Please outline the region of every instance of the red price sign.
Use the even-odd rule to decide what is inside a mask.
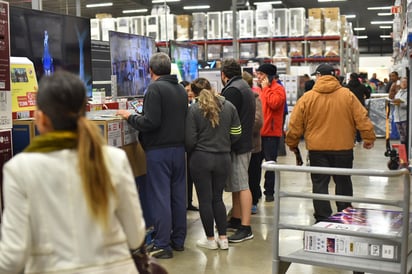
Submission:
[[[400,6],[392,6],[391,9],[391,13],[393,14],[397,14],[401,13],[402,9],[402,7]]]

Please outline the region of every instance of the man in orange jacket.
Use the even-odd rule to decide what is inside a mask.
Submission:
[[[262,146],[262,161],[263,157],[267,161],[276,161],[280,139],[283,133],[283,118],[285,113],[286,93],[284,87],[279,84],[275,79],[275,77],[277,70],[276,66],[272,64],[262,64],[256,71],[258,84],[261,88],[260,97],[262,103],[263,121],[263,127],[261,128]],[[264,193],[266,197],[266,202],[272,202],[274,199],[274,187],[275,181],[274,172],[266,171],[265,176]]]

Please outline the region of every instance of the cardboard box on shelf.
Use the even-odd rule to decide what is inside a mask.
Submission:
[[[321,36],[323,33],[323,24],[322,9],[320,8],[310,8],[312,9],[308,9],[308,32],[307,36]]]
[[[101,117],[98,121],[96,117],[92,120],[100,129],[102,134],[107,142],[108,145],[119,147],[123,146],[122,126],[122,122],[123,123],[121,118],[105,118]]]
[[[322,9],[324,21],[324,31],[323,35],[326,36],[331,36],[340,35],[340,10],[337,6],[336,8],[324,8]]]
[[[14,155],[15,155],[24,150],[30,143],[34,136],[38,135],[39,134],[36,128],[33,118],[30,118],[26,119],[21,119],[13,120],[12,134],[13,154]]]
[[[305,35],[305,28],[306,12],[305,8],[290,8],[289,11],[289,36],[294,37],[300,37]]]
[[[254,36],[254,11],[252,10],[242,10],[240,11],[239,12],[239,38],[253,38]]]
[[[176,40],[188,40],[191,38],[190,35],[190,31],[192,27],[192,16],[190,15],[177,15],[176,18]]]
[[[221,12],[208,12],[207,15],[207,38],[210,39],[221,39],[222,37],[222,31],[221,16]]]
[[[202,13],[200,12],[198,13],[193,13],[192,16],[193,37],[193,40],[204,40],[206,36],[206,31],[207,17],[206,13]]]

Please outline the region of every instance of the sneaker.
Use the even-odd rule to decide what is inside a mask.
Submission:
[[[227,250],[229,247],[228,243],[228,239],[226,238],[227,239],[222,239],[218,238],[217,241],[217,243],[220,249],[225,250]]]
[[[187,206],[187,210],[190,211],[199,211],[199,209],[191,204]]]
[[[214,250],[218,249],[218,245],[216,241],[214,240],[209,240],[206,238],[207,239],[202,239],[197,241],[197,246],[202,247],[208,249]]]
[[[179,252],[184,251],[184,246],[180,246],[172,242],[171,244],[170,244],[172,248],[174,251],[178,251]]]
[[[173,258],[173,254],[172,250],[161,248],[159,248],[155,246],[154,246],[149,249],[148,250],[149,254],[153,257],[159,259],[166,259]]]
[[[272,195],[266,195],[266,197],[265,201],[268,202],[273,202],[274,200],[274,196]]]
[[[237,230],[234,234],[229,237],[228,238],[229,242],[233,243],[237,243],[242,242],[246,240],[253,239],[254,236],[252,232],[250,227],[248,228],[246,228],[242,226],[242,227]]]
[[[251,212],[251,214],[257,214],[257,205],[252,205]]]
[[[227,231],[234,231],[238,230],[241,226],[241,220],[237,218],[232,218],[228,221],[227,226]]]

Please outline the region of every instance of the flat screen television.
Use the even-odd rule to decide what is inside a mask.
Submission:
[[[10,40],[11,56],[22,57],[28,57],[34,64],[38,81],[44,75],[49,75],[58,70],[63,69],[77,74],[83,81],[87,88],[87,94],[90,98],[92,94],[92,77],[91,54],[90,20],[86,18],[41,11],[12,6],[10,6]]]
[[[155,42],[153,38],[149,37],[132,34],[113,31],[109,31],[109,35],[110,55],[112,67],[112,75],[116,77],[117,94],[115,95],[112,89],[112,95],[116,97],[132,97],[144,94],[147,87],[150,83],[151,79],[149,71],[149,62],[152,55],[156,50]]]
[[[170,46],[169,44],[171,62],[177,64],[178,68],[179,68],[180,74],[183,80],[190,82],[198,78],[198,46],[192,44],[173,41],[170,41]]]

